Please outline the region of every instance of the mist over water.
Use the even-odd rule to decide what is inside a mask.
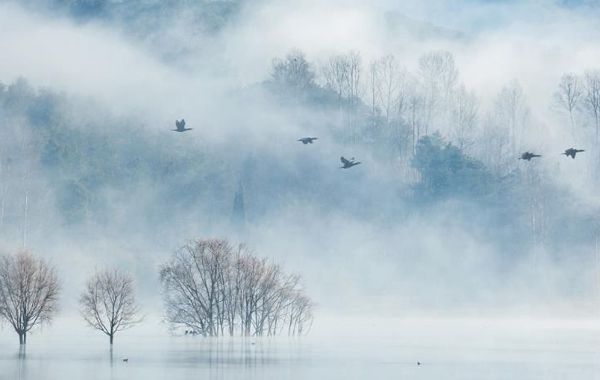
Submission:
[[[600,299],[599,202],[600,145],[597,121],[587,95],[594,78],[599,82],[598,5],[584,1],[384,1],[205,1],[85,1],[35,0],[0,2],[0,254],[26,250],[49,261],[61,281],[60,308],[52,323],[32,330],[23,357],[11,327],[5,323],[0,330],[0,379],[141,378],[365,378],[548,379],[597,377]],[[159,271],[175,251],[193,239],[225,238],[301,277],[303,290],[315,304],[313,325],[307,337],[206,338],[185,336],[166,322]],[[87,327],[79,315],[79,298],[91,273],[117,267],[131,273],[144,322],[118,335],[111,359],[105,336]],[[582,94],[570,114],[557,94],[564,74],[573,73]],[[340,155],[362,163],[349,169],[340,170]],[[181,117],[192,130],[181,134],[171,131]],[[560,154],[569,147],[585,149],[573,159]],[[526,150],[543,155],[530,161],[517,159]],[[314,144],[302,144],[297,138],[318,136]]]
[[[271,379],[281,378],[302,379],[308,378],[359,379],[374,375],[380,378],[410,377],[420,379],[442,378],[459,379],[496,379],[508,377],[522,379],[596,378],[599,365],[597,351],[597,324],[587,321],[569,322],[518,320],[450,320],[443,322],[425,319],[413,320],[387,320],[372,318],[366,320],[338,318],[321,322],[323,329],[316,327],[312,334],[301,339],[284,337],[205,339],[154,334],[150,330],[125,333],[112,351],[90,330],[69,327],[71,339],[61,339],[59,334],[47,331],[35,337],[37,343],[29,345],[23,354],[16,346],[3,343],[0,362],[4,379],[55,379],[88,377],[101,379],[156,378],[184,379],[199,376],[217,379],[262,378]],[[354,334],[346,333],[350,327]],[[51,330],[60,330],[60,325]]]

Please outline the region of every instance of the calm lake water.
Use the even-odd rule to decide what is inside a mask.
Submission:
[[[445,322],[385,321],[353,323],[346,321],[332,328],[322,328],[310,336],[292,339],[288,338],[210,339],[185,336],[152,335],[147,332],[124,332],[111,353],[106,340],[94,332],[78,328],[67,334],[64,326],[45,330],[31,336],[25,352],[20,352],[16,338],[5,327],[0,336],[0,379],[57,380],[84,379],[169,379],[441,379],[600,379],[600,329],[593,323],[538,323],[534,321],[502,323],[463,321]]]

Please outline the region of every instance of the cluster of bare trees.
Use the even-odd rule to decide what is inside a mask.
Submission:
[[[596,145],[599,141],[600,128],[600,70],[588,70],[583,75],[579,75],[571,73],[564,74],[561,78],[554,96],[557,107],[568,115],[571,127],[573,131],[582,123],[588,122],[593,128]]]
[[[357,52],[352,51],[346,54],[343,54],[330,57],[328,61],[324,66],[322,71],[327,87],[332,90],[337,94],[339,99],[344,99],[357,100],[361,95],[361,57]]]
[[[349,99],[360,100],[370,114],[370,126],[381,139],[382,143],[394,145],[395,152],[401,156],[411,157],[419,138],[437,132],[462,150],[466,151],[485,162],[489,167],[505,172],[514,168],[516,154],[528,144],[531,131],[530,113],[526,96],[518,81],[513,80],[500,89],[490,107],[482,111],[479,98],[459,80],[459,72],[453,55],[447,51],[431,51],[421,56],[414,71],[409,71],[393,54],[373,59],[367,67],[363,67],[360,53],[352,52],[331,56],[321,68],[319,78],[324,87],[332,91],[347,104]],[[349,126],[347,130],[349,134],[361,133],[372,136],[374,131],[367,131],[363,125],[361,130]],[[598,81],[598,119],[600,123],[600,81]],[[593,88],[592,74],[587,74],[586,79],[590,84],[586,88]],[[357,141],[361,138],[352,137],[350,141]],[[350,107],[346,112],[357,112]],[[575,109],[575,105],[571,104],[569,109]]]
[[[57,312],[60,289],[59,281],[55,269],[46,261],[27,252],[21,252],[13,255],[8,254],[0,257],[0,318],[11,326],[18,335],[20,344],[26,344],[28,332],[37,326],[51,321]],[[90,326],[103,332],[109,336],[111,345],[115,333],[131,326],[139,321],[136,316],[139,311],[135,301],[132,277],[119,271],[103,271],[96,274],[90,279],[80,300],[82,316]]]
[[[340,99],[359,99],[369,107],[373,126],[387,140],[397,145],[407,145],[399,150],[407,154],[413,153],[417,142],[420,137],[436,131],[443,133],[455,140],[460,147],[466,148],[474,138],[478,121],[479,103],[475,95],[458,82],[458,71],[452,54],[446,51],[434,51],[424,55],[419,59],[417,72],[411,73],[391,54],[373,60],[367,68],[363,68],[360,55],[356,52],[334,55],[322,66],[321,73],[325,87],[335,92]],[[357,133],[354,129],[349,133]]]
[[[285,274],[279,266],[265,259],[258,258],[248,253],[244,246],[233,247],[227,240],[199,240],[190,243],[175,252],[171,259],[161,267],[160,273],[166,310],[166,318],[173,326],[186,328],[204,336],[239,335],[275,335],[281,333],[299,335],[307,333],[312,323],[312,301],[304,294],[298,276]]]
[[[571,73],[566,73],[561,77],[554,95],[555,104],[556,108],[567,116],[570,124],[571,134],[575,141],[581,143],[586,142],[586,148],[592,151],[594,159],[590,171],[596,179],[600,177],[600,70],[586,70],[582,75]]]
[[[160,279],[164,288],[167,320],[174,325],[186,327],[203,336],[244,335],[275,335],[282,332],[292,335],[303,335],[311,328],[313,303],[304,293],[298,276],[285,274],[280,267],[267,260],[254,257],[241,245],[234,249],[226,240],[198,240],[179,249],[167,263],[160,268]],[[18,335],[21,345],[26,343],[28,333],[32,328],[52,320],[57,310],[60,290],[59,281],[55,270],[48,262],[27,252],[0,256],[0,319],[10,324]],[[79,300],[81,316],[90,327],[107,335],[112,346],[116,333],[129,328],[142,321],[135,296],[134,281],[131,275],[120,270],[101,270],[92,275],[87,282]]]

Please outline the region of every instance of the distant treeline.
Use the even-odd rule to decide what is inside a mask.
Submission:
[[[257,94],[272,101],[266,102],[321,138],[311,152],[283,158],[267,146],[213,146],[209,143],[187,144],[185,139],[173,139],[167,125],[162,133],[147,130],[134,119],[113,118],[96,109],[102,119],[82,117],[72,99],[49,90],[37,90],[22,79],[0,88],[0,232],[25,240],[55,214],[67,229],[89,223],[111,226],[116,208],[142,217],[129,219],[128,223],[148,222],[143,228],[166,228],[185,215],[187,220],[216,220],[222,223],[260,223],[262,217],[293,204],[311,204],[324,212],[340,212],[365,220],[385,215],[388,220],[403,220],[415,213],[452,213],[453,220],[485,230],[487,238],[515,256],[540,243],[556,253],[573,243],[593,244],[599,225],[594,207],[569,207],[579,203],[578,195],[555,180],[555,170],[549,164],[518,161],[520,151],[537,148],[542,132],[535,122],[524,91],[517,81],[509,82],[494,98],[490,109],[481,109],[479,98],[460,83],[458,69],[450,52],[435,51],[422,56],[414,73],[407,71],[395,56],[385,56],[366,64],[358,52],[333,55],[319,64],[308,61],[303,52],[295,51],[273,61],[268,79],[239,91],[235,96],[251,105]],[[594,90],[600,74],[592,69],[582,75],[566,74],[548,97],[557,117],[565,120],[563,131],[584,143],[591,167],[583,166],[578,155],[576,169],[596,184],[599,167]],[[328,171],[336,162],[325,162],[312,152],[331,142],[340,150],[366,156],[354,182],[349,176],[334,181]],[[388,199],[384,208],[374,199]],[[335,196],[343,185],[345,196]],[[548,155],[564,160],[557,151]]]

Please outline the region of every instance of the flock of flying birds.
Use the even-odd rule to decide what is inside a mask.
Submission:
[[[360,161],[356,161],[354,157],[350,159],[346,159],[343,155],[340,159],[342,164],[341,169],[347,169],[362,163]],[[180,120],[176,120],[175,123],[176,128],[171,131],[180,132],[184,132],[194,129],[192,128],[186,128],[186,123],[184,118]],[[316,137],[304,137],[296,140],[303,143],[304,145],[309,144],[313,144],[313,142],[319,138]]]
[[[583,152],[586,150],[578,149],[572,147],[566,150],[560,155],[564,155],[573,159],[575,159],[575,158],[578,152],[579,153]],[[526,152],[522,153],[521,157],[519,159],[530,161],[533,158],[542,157],[541,155],[532,153],[533,152]]]
[[[354,157],[347,159],[341,155],[340,159],[342,164],[341,169],[348,169],[354,166],[361,164],[361,161],[356,161]],[[191,128],[186,128],[186,123],[184,119],[174,121],[177,128],[172,131],[179,132],[185,132],[193,129]],[[578,153],[584,152],[586,150],[572,148],[567,149],[561,154],[574,159]],[[543,156],[527,151],[522,153],[519,159],[530,161],[534,158],[542,157]],[[304,137],[297,140],[305,145],[309,144],[313,144],[315,140],[318,140],[318,137]]]

